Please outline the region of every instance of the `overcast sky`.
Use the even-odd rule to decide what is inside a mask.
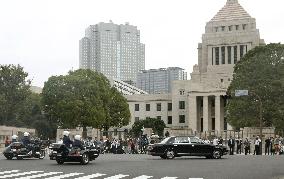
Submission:
[[[33,80],[33,85],[43,87],[44,83],[50,76],[65,74],[71,69],[78,69],[79,63],[79,41],[84,35],[84,31],[87,26],[111,20],[117,24],[123,24],[127,22],[138,27],[141,32],[141,42],[146,45],[146,55],[145,59],[146,69],[175,66],[184,68],[189,74],[192,70],[192,66],[197,63],[197,45],[201,40],[201,36],[204,31],[205,25],[225,4],[227,0],[75,0],[9,0],[0,2],[0,64],[21,64],[29,74],[29,78]],[[252,17],[256,18],[257,28],[260,29],[261,38],[265,39],[265,43],[276,42],[284,43],[284,0],[239,0],[239,2]]]

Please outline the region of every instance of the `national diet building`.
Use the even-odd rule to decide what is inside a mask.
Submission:
[[[228,0],[224,6],[210,21],[206,23],[205,32],[202,36],[202,43],[198,43],[198,65],[194,65],[190,80],[182,81],[174,81],[172,85],[172,89],[171,93],[163,94],[151,94],[126,96],[131,112],[131,122],[128,127],[131,127],[134,122],[149,117],[162,119],[169,128],[179,128],[192,130],[192,132],[219,131],[228,130],[233,128],[226,121],[226,114],[224,110],[226,105],[226,98],[225,100],[226,91],[233,77],[233,69],[235,64],[250,50],[255,47],[266,43],[260,37],[259,31],[256,27],[256,22],[255,18],[251,17],[239,3],[238,0]]]

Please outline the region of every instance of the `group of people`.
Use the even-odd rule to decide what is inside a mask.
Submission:
[[[251,154],[251,149],[254,148],[253,156],[254,155],[261,155],[261,151],[262,142],[259,136],[257,136],[253,139],[245,138],[244,140],[239,137],[235,139],[231,135],[230,137],[226,142],[229,148],[229,153],[230,155],[239,154],[243,153],[243,150],[245,155],[250,154]],[[275,136],[277,137],[270,137],[265,139],[265,145],[264,147],[265,151],[265,155],[278,155],[282,153],[284,143],[283,138],[278,135]],[[220,137],[219,138],[215,137],[212,141],[207,140],[209,139],[204,139],[204,143],[211,143],[214,145],[223,145],[224,140]]]

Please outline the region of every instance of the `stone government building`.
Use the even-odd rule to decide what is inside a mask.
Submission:
[[[174,81],[172,84],[172,92],[167,94],[136,95],[126,96],[130,107],[131,115],[131,123],[128,127],[132,126],[135,121],[148,117],[161,118],[169,128],[182,128],[195,132],[218,131],[229,130],[233,128],[226,122],[226,116],[224,110],[226,103],[225,95],[228,87],[233,77],[233,67],[249,50],[257,46],[265,44],[264,40],[260,38],[259,30],[256,27],[256,20],[249,15],[239,3],[238,0],[227,0],[225,6],[205,25],[205,32],[202,36],[202,43],[198,43],[198,65],[195,65],[191,74],[191,80],[183,81]]]

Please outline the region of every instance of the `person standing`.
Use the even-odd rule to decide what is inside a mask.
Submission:
[[[245,155],[247,155],[249,153],[250,155],[250,142],[247,137],[244,142]]]
[[[275,150],[274,139],[272,136],[270,139],[270,154],[273,155],[275,154]]]
[[[213,140],[213,145],[217,146],[218,144],[218,138],[215,136]]]
[[[230,138],[228,142],[228,144],[230,151],[230,155],[234,155],[234,153],[235,141],[232,137],[231,135]]]
[[[255,154],[257,155],[261,155],[260,152],[260,147],[261,139],[260,141],[259,136],[257,136],[255,140]]]
[[[271,142],[270,138],[267,138],[265,141],[265,156],[267,154],[268,156],[270,152],[270,148]]]
[[[239,136],[236,142],[237,144],[237,154],[241,154],[242,150],[241,152],[242,144],[242,139],[240,139]]]

